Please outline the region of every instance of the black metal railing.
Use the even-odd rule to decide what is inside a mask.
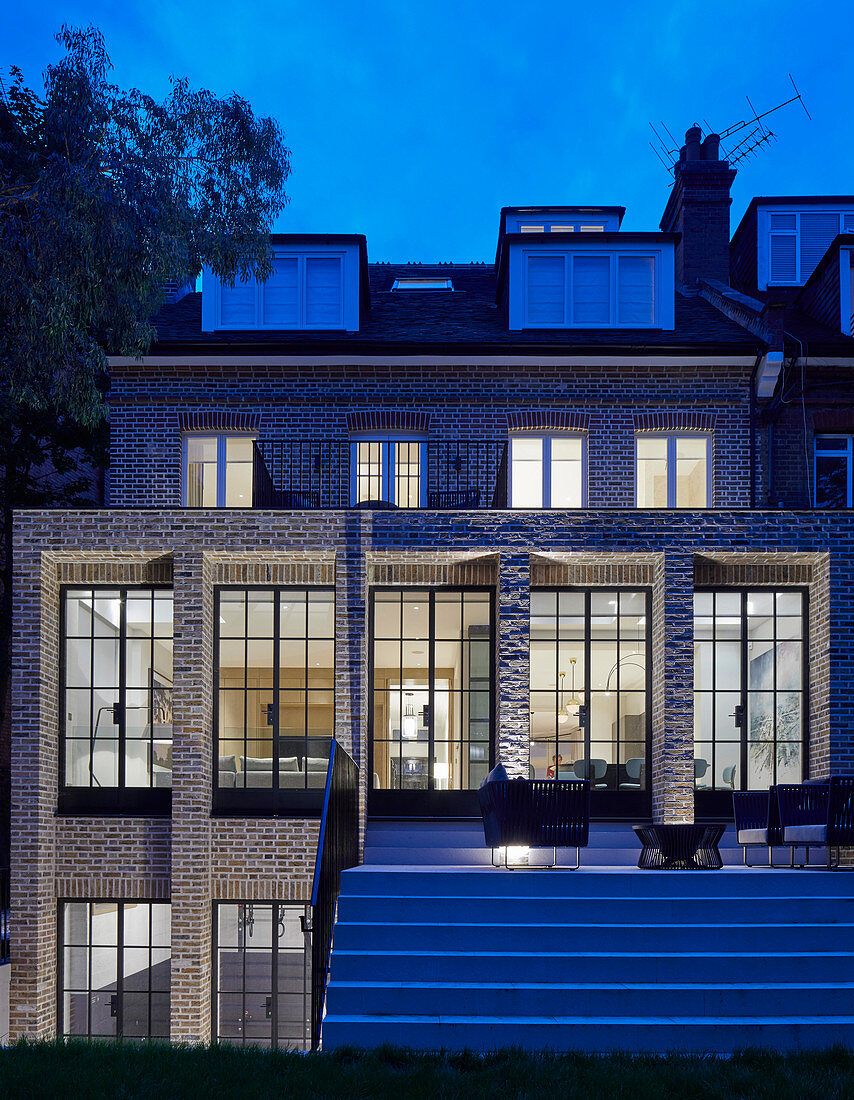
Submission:
[[[0,964],[8,963],[10,959],[10,868],[0,868]]]
[[[311,1046],[314,1051],[319,1047],[334,924],[342,871],[358,863],[358,768],[352,759],[334,740],[331,745],[311,899],[311,940],[312,962],[311,989]]]
[[[255,444],[253,505],[257,508],[286,509],[324,508],[348,508],[352,505],[351,444],[349,440],[261,440]],[[426,479],[426,507],[436,509],[450,509],[506,507],[506,461],[507,444],[506,440],[431,440],[426,443],[426,468],[421,472]]]

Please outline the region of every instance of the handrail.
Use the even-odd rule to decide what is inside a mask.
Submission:
[[[311,896],[312,1003],[311,1008],[311,1046],[315,1051],[319,1045],[332,942],[332,936],[342,871],[358,863],[358,767],[342,747],[333,739],[330,750]]]

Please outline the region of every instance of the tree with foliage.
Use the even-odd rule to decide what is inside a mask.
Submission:
[[[111,65],[98,30],[63,27],[57,36],[65,55],[46,69],[41,95],[26,86],[18,68],[0,90],[0,486],[3,498],[0,561],[0,729],[7,706],[10,661],[12,509],[71,503],[85,487],[74,473],[76,453],[95,458],[104,448],[108,382],[107,356],[144,356],[155,336],[151,321],[164,299],[164,283],[191,281],[206,264],[228,284],[253,272],[263,278],[270,272],[268,233],[287,200],[283,186],[290,172],[289,153],[276,120],[256,117],[247,101],[235,94],[223,99],[174,77],[162,102],[136,89],[122,90],[108,81]]]

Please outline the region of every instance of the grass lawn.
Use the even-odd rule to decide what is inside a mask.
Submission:
[[[507,1049],[488,1054],[458,1053],[428,1055],[397,1048],[310,1055],[264,1052],[223,1047],[181,1048],[155,1044],[20,1043],[0,1051],[0,1097],[138,1098],[191,1097],[220,1100],[233,1097],[376,1098],[440,1097],[468,1100],[484,1097],[518,1100],[537,1097],[607,1100],[703,1100],[720,1097],[735,1100],[850,1100],[854,1095],[854,1054],[844,1050],[783,1055],[750,1050],[727,1059],[687,1056],[629,1056],[541,1055]]]

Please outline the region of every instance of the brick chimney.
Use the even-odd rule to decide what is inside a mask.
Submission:
[[[727,161],[719,159],[719,136],[711,133],[703,141],[700,128],[695,126],[688,130],[674,170],[674,184],[660,224],[661,231],[681,233],[681,240],[675,249],[676,282],[693,288],[700,278],[711,278],[729,285],[730,191],[736,172]]]

